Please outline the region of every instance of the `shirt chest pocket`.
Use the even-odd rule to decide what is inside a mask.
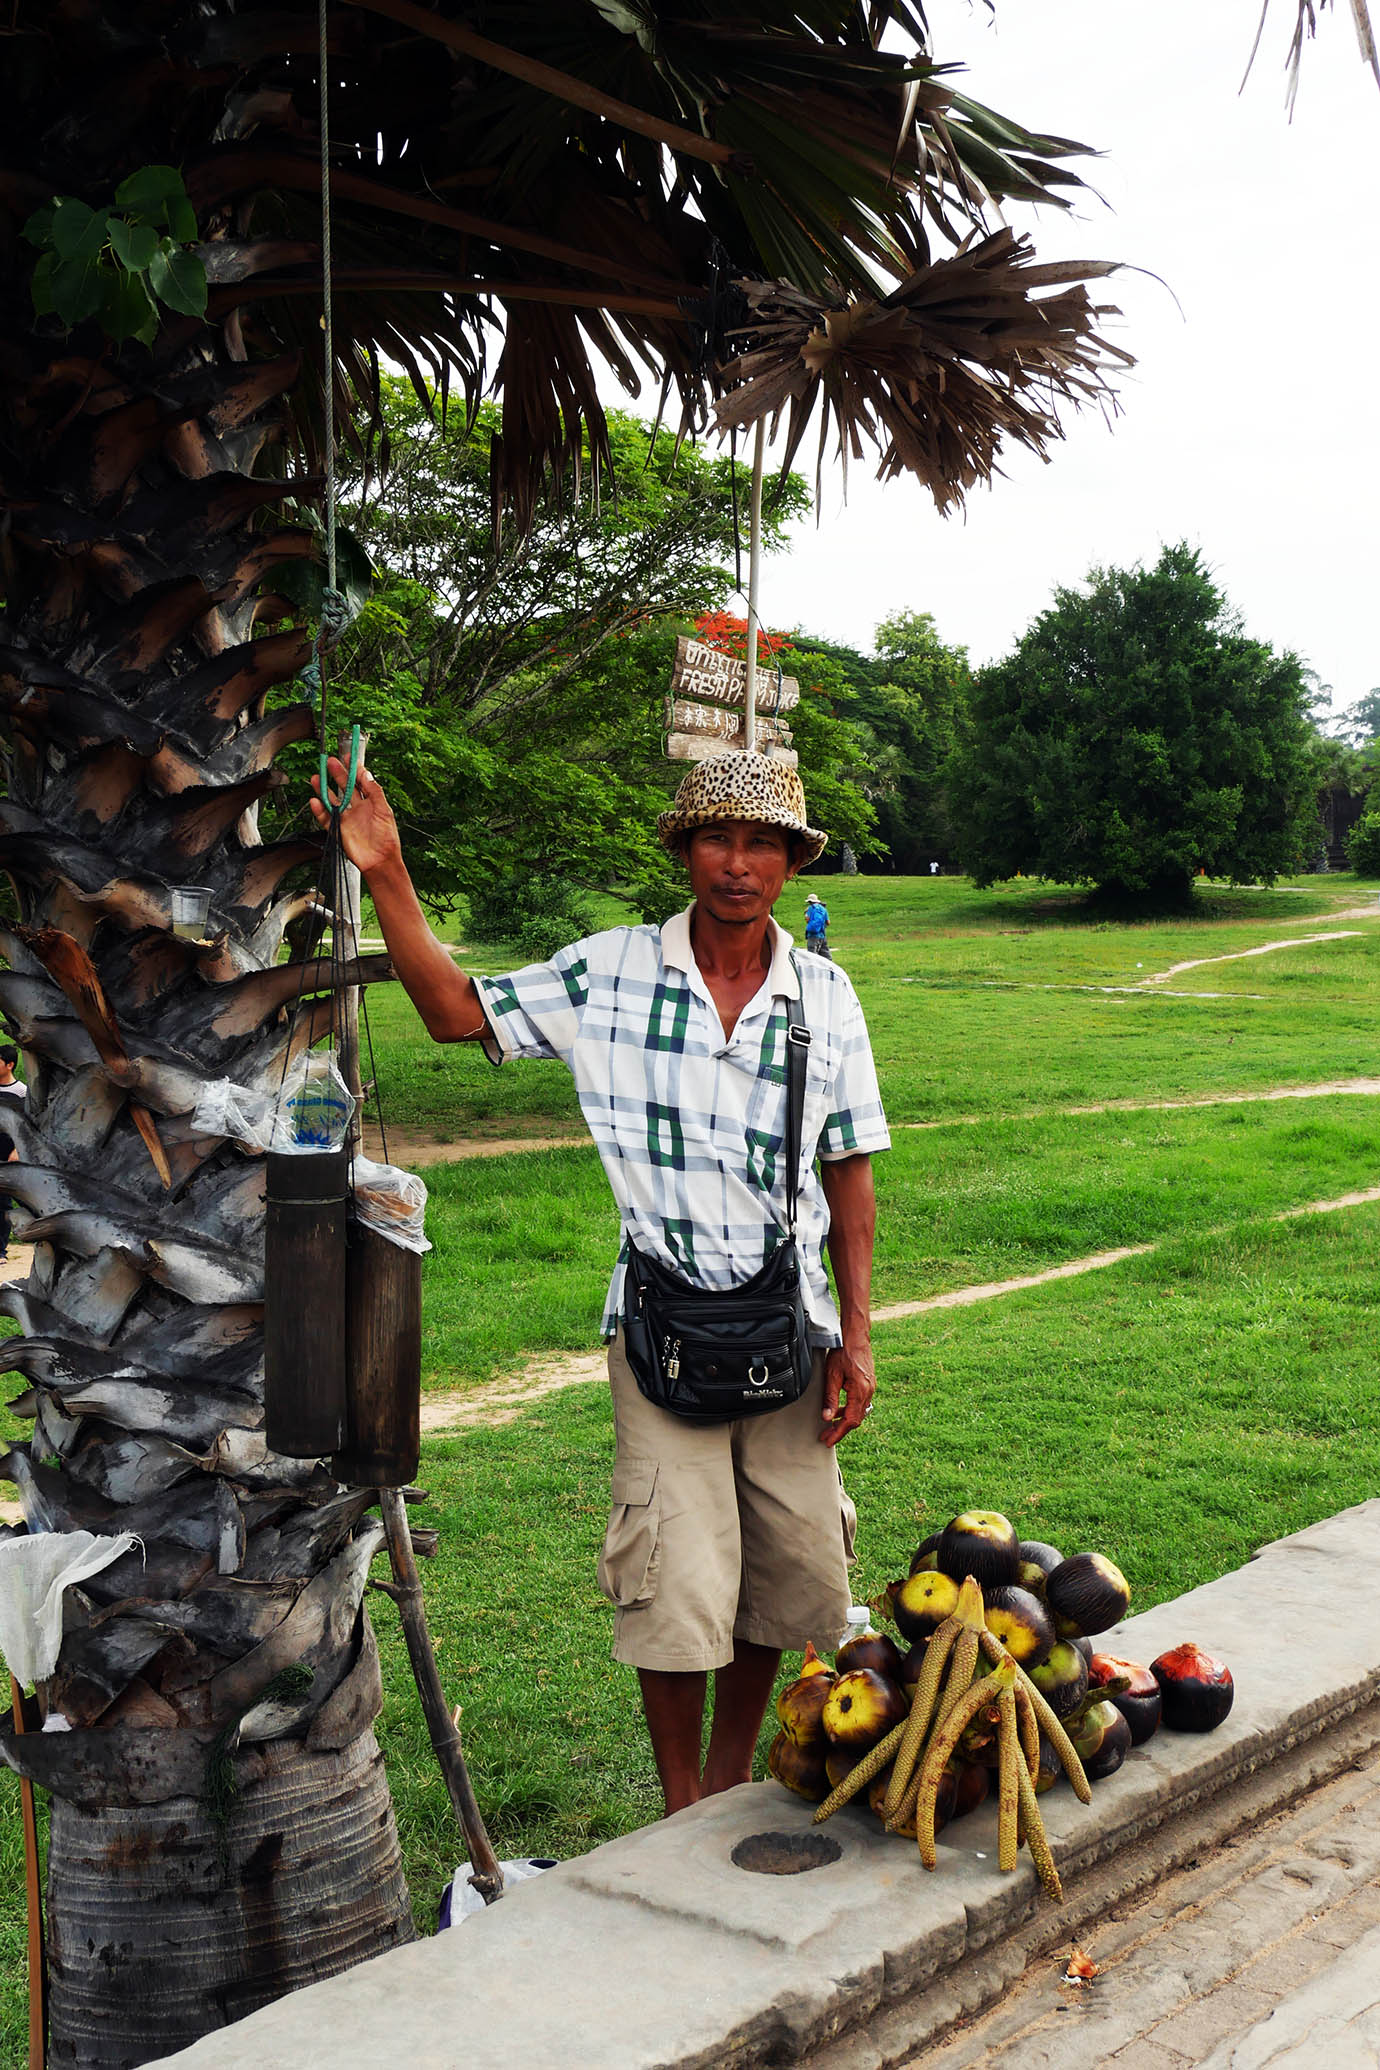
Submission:
[[[812,1038],[807,1058],[803,1136],[807,1147],[815,1144],[831,1109],[838,1059],[836,1048],[825,1035],[814,1034]]]

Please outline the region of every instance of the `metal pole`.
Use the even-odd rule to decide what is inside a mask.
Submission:
[[[744,749],[754,751],[756,743],[756,687],[758,640],[758,604],[765,435],[765,418],[759,418],[755,433],[750,512],[750,546],[744,732]]]

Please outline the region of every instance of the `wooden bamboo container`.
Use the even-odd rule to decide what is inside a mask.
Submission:
[[[292,1457],[321,1458],[334,1453],[344,1440],[346,1425],[346,1250],[350,1152],[344,1147],[333,1151],[269,1152],[266,1158],[265,1343],[265,1436],[269,1449]]]
[[[332,1464],[338,1479],[352,1486],[401,1487],[414,1481],[419,1465],[422,1286],[422,1257],[355,1220],[349,1230],[347,1277],[346,1432]]]

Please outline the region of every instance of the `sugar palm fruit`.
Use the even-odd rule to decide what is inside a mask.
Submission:
[[[936,1793],[935,1830],[940,1831],[957,1813],[958,1773],[956,1764],[951,1764],[940,1778]],[[868,1787],[867,1800],[870,1809],[880,1818],[885,1818],[884,1806],[891,1775],[889,1767]],[[910,1813],[888,1829],[911,1839],[916,1837],[913,1807]]]
[[[867,1750],[887,1735],[907,1715],[909,1702],[897,1684],[870,1669],[857,1669],[837,1678],[829,1692],[822,1711],[823,1728],[833,1744]]]
[[[1016,1583],[1044,1601],[1047,1577],[1063,1561],[1064,1555],[1056,1548],[1044,1541],[1020,1541],[1017,1549],[1018,1561]]]
[[[1108,1698],[1124,1716],[1131,1731],[1132,1745],[1141,1745],[1153,1736],[1160,1723],[1162,1702],[1160,1686],[1149,1667],[1118,1656],[1094,1653],[1089,1669],[1089,1684],[1092,1691],[1107,1689]]]
[[[1161,1692],[1163,1722],[1170,1730],[1202,1732],[1215,1729],[1231,1711],[1234,1694],[1233,1678],[1227,1666],[1190,1641],[1167,1651],[1149,1665]]]
[[[997,1512],[969,1511],[951,1520],[941,1535],[937,1553],[939,1571],[959,1582],[970,1575],[983,1590],[1015,1583],[1018,1565],[1018,1536],[1009,1520]]]
[[[928,1637],[955,1612],[958,1599],[958,1583],[946,1573],[922,1570],[902,1581],[891,1583],[888,1592],[892,1607],[892,1615],[903,1637],[911,1646]]]
[[[909,1570],[911,1575],[923,1571],[934,1571],[938,1566],[937,1553],[941,1533],[935,1532],[920,1542],[912,1557]]]
[[[950,1765],[955,1778],[956,1791],[952,1817],[957,1818],[965,1815],[985,1801],[991,1790],[991,1771],[985,1763],[973,1763],[955,1759]]]
[[[903,1656],[892,1637],[869,1629],[853,1636],[838,1648],[835,1658],[836,1673],[842,1675],[857,1669],[870,1669],[895,1682],[899,1682]]]
[[[801,1747],[783,1731],[777,1735],[768,1751],[767,1764],[769,1773],[785,1787],[810,1802],[819,1803],[828,1795],[830,1786],[826,1772],[822,1750]]]
[[[824,1758],[826,1775],[831,1789],[839,1786],[864,1757],[867,1750],[862,1748],[840,1746],[826,1740]]]
[[[1081,1708],[1088,1692],[1090,1669],[1082,1650],[1071,1641],[1061,1639],[1056,1642],[1046,1659],[1030,1670],[1031,1681],[1048,1703],[1056,1718],[1064,1720]]]
[[[1034,1790],[1037,1795],[1045,1793],[1059,1782],[1064,1772],[1063,1764],[1060,1756],[1049,1739],[1042,1732],[1039,1739],[1038,1768],[1033,1783]]]
[[[1129,1725],[1110,1700],[1098,1700],[1089,1703],[1079,1717],[1070,1723],[1070,1736],[1089,1782],[1105,1779],[1122,1765],[1132,1745]]]
[[[1110,1559],[1099,1553],[1082,1553],[1065,1560],[1046,1579],[1046,1600],[1059,1635],[1092,1637],[1118,1623],[1128,1612],[1131,1592],[1123,1574]]]
[[[913,1690],[923,1671],[928,1640],[921,1640],[910,1647],[903,1657],[898,1672],[894,1678],[901,1687],[908,1692]]]
[[[985,1623],[1027,1673],[1047,1659],[1054,1646],[1056,1637],[1053,1621],[1045,1605],[1026,1589],[1011,1584],[985,1591]]]
[[[837,1678],[832,1670],[817,1655],[813,1646],[807,1642],[801,1674],[778,1694],[776,1712],[781,1729],[794,1743],[803,1748],[823,1746],[825,1735],[821,1716],[827,1697]]]

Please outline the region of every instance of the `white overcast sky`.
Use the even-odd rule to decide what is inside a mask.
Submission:
[[[1093,289],[1125,312],[1113,335],[1139,362],[1120,384],[1123,413],[1109,428],[1095,411],[1071,417],[1048,465],[1014,452],[992,488],[973,491],[966,515],[942,519],[910,480],[884,487],[854,467],[845,507],[835,470],[819,511],[763,569],[762,619],[870,649],[875,623],[898,607],[931,611],[942,636],[981,662],[1004,654],[1059,586],[1079,583],[1091,565],[1155,559],[1162,544],[1185,538],[1200,546],[1252,635],[1297,652],[1333,688],[1334,712],[1380,683],[1380,636],[1376,631],[1380,256],[1380,89],[1360,59],[1345,0],[1307,49],[1293,123],[1286,118],[1283,71],[1294,0],[1276,0],[1250,82],[1237,94],[1259,13],[1255,0],[999,0],[994,19],[979,0],[933,0],[931,20],[936,56],[966,63],[965,91],[1024,124],[1096,145],[1104,155],[1084,168],[1108,205],[1087,198],[1071,220],[1056,211],[1011,212],[1012,227],[1031,229],[1041,255],[1114,257],[1163,277],[1123,273]]]

